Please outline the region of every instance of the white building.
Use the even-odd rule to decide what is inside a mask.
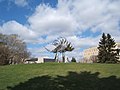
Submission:
[[[38,57],[38,61],[35,62],[38,63],[44,63],[44,58],[49,58],[47,57]]]

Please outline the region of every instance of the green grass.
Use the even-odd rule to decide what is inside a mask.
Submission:
[[[0,90],[120,90],[120,64],[89,64],[71,63],[67,64],[61,63],[45,63],[43,64],[34,64],[18,65],[0,66]]]

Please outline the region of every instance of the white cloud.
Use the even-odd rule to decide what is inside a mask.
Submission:
[[[100,37],[101,36],[93,37],[79,37],[75,36],[71,36],[67,38],[70,42],[72,42],[75,48],[80,48],[85,47],[96,46],[98,44]]]
[[[37,34],[25,26],[24,26],[21,24],[15,21],[9,21],[5,23],[1,26],[1,33],[8,34],[18,34],[21,38],[26,40],[27,42],[33,40],[34,40],[38,37]]]
[[[32,52],[32,56],[35,57],[52,57],[53,56],[54,58],[54,53],[51,53],[46,50],[45,47],[34,47],[36,48],[31,47],[33,48],[28,48],[29,51]]]
[[[34,30],[40,34],[41,35],[53,35],[57,34],[57,36],[68,36],[73,35],[77,32],[81,33],[89,28],[91,28],[91,31],[96,32],[99,30],[99,31],[108,33],[113,34],[113,29],[119,32],[119,27],[118,23],[120,16],[120,5],[119,7],[120,1],[116,0],[115,1],[107,0],[91,0],[90,2],[86,0],[80,0],[82,1],[76,0],[59,0],[57,7],[58,8],[52,8],[48,5],[39,5],[33,15],[29,17],[28,21],[30,24],[30,28]],[[114,34],[117,34],[117,32],[114,32]]]
[[[43,5],[41,5],[37,7],[35,12],[28,20],[28,21],[30,24],[31,29],[33,29],[41,35],[46,34],[46,35],[61,34],[71,34],[67,32],[74,32],[76,30],[76,26],[77,24],[73,17],[69,14],[64,13],[61,11],[57,9],[54,9],[49,6]]]
[[[60,36],[66,37],[69,41],[71,41],[76,49],[73,53],[72,55],[78,55],[80,53],[80,57],[81,55],[81,54],[79,51],[79,48],[93,46],[97,45],[101,36],[102,35],[99,35],[95,37],[90,36],[82,37],[84,31],[89,30],[94,33],[99,31],[100,33],[105,32],[105,33],[109,33],[118,41],[119,41],[120,29],[120,0],[89,0],[91,1],[85,0],[59,0],[56,8],[53,8],[48,5],[41,5],[41,4],[37,6],[34,13],[29,17],[28,18],[28,26],[22,25],[15,21],[11,21],[4,23],[4,25],[0,28],[2,29],[4,33],[16,33],[23,37],[28,41],[33,43],[34,42],[41,44],[45,43],[49,43]],[[25,0],[16,0],[16,3],[26,3],[28,2]],[[75,34],[79,34],[80,35],[79,37]],[[43,36],[46,36],[44,39]],[[22,5],[27,5],[25,4],[24,4]],[[71,55],[72,51],[70,54]]]

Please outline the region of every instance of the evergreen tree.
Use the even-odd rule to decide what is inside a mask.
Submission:
[[[98,48],[99,51],[98,56],[98,62],[101,63],[117,63],[117,52],[115,50],[116,44],[113,38],[112,39],[110,34],[105,35],[105,32],[104,34],[103,32],[102,37],[100,40]]]
[[[71,62],[76,62],[76,60],[73,56]]]

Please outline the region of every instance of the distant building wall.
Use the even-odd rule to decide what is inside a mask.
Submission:
[[[43,61],[44,57],[38,57],[38,61],[35,62],[38,63],[44,63],[44,59]]]
[[[26,64],[29,63],[27,64],[36,63],[38,60],[38,58],[28,58],[30,59],[26,59],[24,63]]]
[[[92,60],[91,62],[90,57],[95,56],[96,56],[98,55],[98,51],[97,47],[90,47],[92,48],[85,49],[83,53],[84,61],[86,63],[92,63]]]
[[[44,57],[44,62],[55,62],[55,59],[45,58]]]
[[[116,43],[116,48],[114,48],[119,50],[118,57],[119,59],[118,60],[120,61],[120,42],[118,43]]]
[[[26,60],[25,63],[25,64],[29,63],[27,64],[34,63],[40,63],[51,62],[55,62],[55,59],[51,59],[47,57],[40,57],[36,58],[31,58]]]
[[[36,63],[40,63],[51,62],[55,62],[55,59],[52,59],[48,57],[38,57],[38,61],[36,61]]]
[[[98,55],[98,51],[97,47],[90,47],[92,48],[85,49],[83,52],[84,61],[82,62],[88,63],[92,63],[91,59],[89,59],[93,56],[97,56]],[[120,49],[120,43],[116,43],[116,45],[115,49]],[[118,56],[119,59],[118,59],[120,62],[120,52]]]

